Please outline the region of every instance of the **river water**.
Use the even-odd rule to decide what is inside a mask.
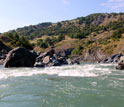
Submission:
[[[90,64],[86,64],[67,66],[56,67],[44,68],[14,68],[8,69],[1,66],[0,69],[0,107],[124,107],[124,71],[120,71],[115,69],[115,65],[111,64]]]

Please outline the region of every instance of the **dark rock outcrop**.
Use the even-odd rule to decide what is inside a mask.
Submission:
[[[117,67],[116,65],[116,69],[123,70],[124,68],[124,56],[123,56],[121,57],[120,58],[120,62],[119,60]]]
[[[70,50],[56,53],[54,49],[50,49],[49,51],[42,53],[39,54],[39,55],[33,51],[29,51],[28,49],[21,47],[17,47],[19,48],[16,48],[10,51],[7,56],[4,62],[4,67],[43,67],[58,66],[68,64],[79,64],[79,61],[76,59],[68,59],[68,56],[71,52],[71,48]],[[0,60],[0,63],[3,63],[3,60]]]
[[[58,61],[57,56],[55,53],[54,49],[50,49],[49,51],[47,51],[48,52],[42,53],[36,58],[36,61],[34,65],[34,67],[46,67],[46,66],[57,66],[60,65],[60,62]],[[56,57],[55,56],[56,56]]]
[[[35,61],[34,67],[44,67],[55,66],[59,66],[67,64],[79,64],[79,61],[72,59],[68,59],[68,55],[70,55],[72,50],[72,49],[65,50],[57,52],[54,51],[54,49],[50,49],[50,50],[44,53],[41,53],[36,59],[36,63]]]
[[[35,51],[31,50],[30,52],[36,57],[38,57],[38,55]]]
[[[124,68],[124,62],[122,62],[118,63],[118,65],[116,67],[116,69],[123,70]]]
[[[9,53],[7,52],[11,50],[11,48],[7,46],[0,41],[0,51],[4,53]]]
[[[8,53],[11,49],[11,48],[7,46],[0,41],[0,65],[3,65],[5,59]]]
[[[19,48],[16,48],[12,50],[8,53],[7,58],[6,58],[4,63],[4,67],[33,67],[35,62],[35,55],[27,49],[22,47],[17,47]]]
[[[116,54],[114,55],[113,55],[103,60],[102,63],[117,63],[121,60],[119,59],[124,55],[120,54]]]

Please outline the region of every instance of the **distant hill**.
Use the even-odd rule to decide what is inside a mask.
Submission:
[[[84,60],[88,61],[101,60],[106,57],[113,54],[120,53],[124,53],[124,13],[98,13],[96,14],[92,14],[85,17],[81,17],[71,20],[63,21],[56,23],[47,22],[36,25],[26,26],[22,28],[19,28],[15,30],[9,31],[9,33],[13,33],[12,34],[16,32],[19,36],[23,36],[23,38],[25,37],[29,39],[32,44],[33,42],[34,49],[39,50],[39,48],[44,49],[45,49],[51,46],[55,46],[56,49],[73,48],[75,48],[72,53],[72,56],[75,55],[81,56]],[[7,34],[5,33],[1,35],[5,36]],[[11,36],[8,37],[11,38]]]
[[[76,19],[72,20],[64,21],[56,23],[46,22],[47,23],[42,23],[37,25],[25,26],[26,27],[16,29],[16,33],[17,31],[19,35],[23,35],[26,36],[30,39],[35,39],[33,38],[41,37],[45,35],[50,36],[62,35],[66,35],[77,38],[83,38],[87,36],[93,32],[97,32],[103,30],[113,30],[118,29],[116,28],[123,26],[119,24],[122,23],[124,23],[124,13],[118,13],[120,14],[112,13],[111,14],[105,13],[100,13],[96,14],[92,14],[85,17],[80,17]]]

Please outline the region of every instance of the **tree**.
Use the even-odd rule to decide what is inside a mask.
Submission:
[[[46,42],[49,46],[53,46],[54,44],[52,40],[53,39],[51,39],[47,37],[45,40],[45,44]]]
[[[47,43],[43,42],[41,42],[40,45],[40,47],[46,49],[44,48],[48,48],[48,47]]]
[[[59,35],[57,40],[58,42],[64,40],[65,38],[65,36],[63,35]]]
[[[36,42],[36,45],[39,46],[42,41],[43,43],[43,40],[42,39],[38,39]]]

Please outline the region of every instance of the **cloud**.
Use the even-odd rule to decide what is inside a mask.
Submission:
[[[124,9],[124,0],[107,0],[107,2],[101,4],[101,5],[111,9],[112,10],[117,11],[117,12],[121,10],[122,9]]]
[[[63,0],[61,1],[65,4],[68,4],[69,2],[69,0]]]

